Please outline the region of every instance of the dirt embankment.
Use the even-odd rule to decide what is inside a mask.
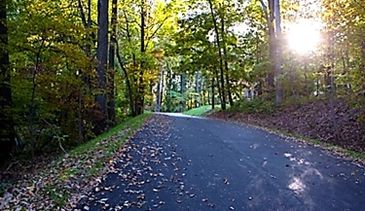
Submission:
[[[250,114],[239,112],[217,112],[209,115],[210,117],[245,123],[251,124],[292,133],[314,139],[324,142],[341,146],[348,149],[365,152],[365,126],[359,121],[361,113],[359,110],[352,108],[342,101],[337,101],[332,107],[325,101],[318,101],[299,106],[292,106],[284,108],[272,114]]]

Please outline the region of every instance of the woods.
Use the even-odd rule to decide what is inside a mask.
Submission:
[[[323,191],[322,187],[343,194],[340,204],[345,211],[351,205],[356,208],[363,207],[360,199],[352,205],[353,198],[361,198],[363,172],[358,171],[359,166],[341,165],[337,157],[323,153],[324,149],[365,161],[365,2],[360,0],[32,0],[0,0],[0,210],[61,210],[76,209],[92,210],[91,205],[112,209],[109,199],[115,199],[115,209],[130,208],[155,208],[173,205],[187,205],[187,209],[193,208],[183,200],[196,200],[197,210],[215,208],[219,210],[253,208],[252,203],[272,206],[274,186],[285,191],[282,202],[297,202],[300,210],[306,205],[313,210],[312,202],[300,201],[300,196],[311,196],[309,192],[301,195],[296,193],[284,198],[291,190],[298,191],[300,184],[306,189]],[[211,192],[215,198],[217,186],[204,195],[192,189],[197,188],[202,190],[220,180],[221,190],[231,189],[232,199],[222,195],[227,202],[219,204],[206,198]],[[120,191],[108,199],[104,193],[113,191],[111,187],[100,188],[95,185],[103,182],[107,171]],[[256,185],[258,180],[273,192],[263,204],[262,187]],[[333,209],[341,194],[333,194],[326,200]],[[238,191],[237,187],[243,188],[241,178],[245,178],[245,185],[254,191]],[[191,176],[204,169],[199,185],[193,184],[199,177]],[[98,201],[84,192],[102,193]],[[348,195],[340,187],[351,187],[357,190]],[[245,126],[212,120],[214,118],[232,121]],[[174,194],[165,194],[163,187],[172,187]],[[193,178],[191,184],[195,188],[187,189],[189,184],[180,182]],[[169,195],[172,203],[161,200],[163,195]],[[242,171],[242,162],[246,162],[247,169]],[[319,202],[323,200],[321,193],[316,195]],[[280,132],[280,136],[271,134],[271,130]],[[283,209],[281,200],[275,208]],[[234,199],[240,192],[243,200]],[[317,183],[323,177],[327,183]],[[191,118],[204,115],[209,118]],[[136,184],[141,190],[132,190]],[[308,145],[321,145],[320,149]]]
[[[324,100],[333,106],[329,113],[333,115],[333,127],[336,127],[335,106],[338,101],[347,101],[355,109],[363,110],[365,98],[365,38],[364,5],[361,1],[293,0],[258,0],[246,1],[190,0],[155,1],[81,0],[74,1],[60,0],[28,0],[24,1],[1,1],[0,19],[1,53],[1,114],[1,156],[3,161],[18,154],[36,155],[54,152],[62,153],[109,129],[127,116],[137,116],[147,111],[179,112],[209,104],[215,109],[219,103],[222,110],[232,109],[249,102],[261,101],[273,112],[283,107],[309,101]],[[364,126],[365,116],[361,114],[357,120]]]

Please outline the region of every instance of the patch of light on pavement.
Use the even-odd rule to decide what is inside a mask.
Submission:
[[[296,177],[294,177],[291,181],[288,186],[288,188],[292,190],[297,194],[304,192],[304,191],[306,187],[305,185],[300,178]]]
[[[287,157],[287,158],[292,156],[292,154],[288,153],[284,153],[284,156]]]

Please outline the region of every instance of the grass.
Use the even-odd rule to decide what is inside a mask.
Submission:
[[[211,105],[206,105],[196,108],[191,109],[184,112],[182,113],[184,114],[192,116],[203,116],[213,111]],[[221,107],[221,105],[216,105],[214,110],[219,110]]]
[[[204,106],[203,106],[196,108],[188,110],[184,112],[183,113],[187,115],[196,116],[202,116],[207,113],[211,111],[212,106],[210,105],[206,105]]]
[[[68,155],[62,157],[58,160],[54,162],[41,173],[42,177],[47,181],[44,187],[41,191],[40,196],[44,198],[49,198],[56,207],[65,207],[69,198],[73,192],[77,192],[81,190],[70,190],[63,188],[66,183],[77,183],[82,180],[85,183],[100,175],[105,169],[107,165],[129,137],[135,133],[152,114],[150,112],[139,116],[127,118],[119,124],[113,128],[91,140],[69,151]]]
[[[146,113],[136,117],[130,117],[126,119],[122,122],[113,128],[91,140],[86,143],[79,146],[72,150],[72,151],[68,154],[77,156],[86,153],[96,147],[97,143],[101,142],[100,141],[110,137],[115,134],[122,130],[127,130],[125,129],[131,130],[130,133],[137,129],[144,123],[147,118],[151,116],[151,113]],[[109,146],[103,146],[107,148],[109,147],[113,148],[115,147]]]

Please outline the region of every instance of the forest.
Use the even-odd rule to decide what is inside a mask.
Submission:
[[[246,141],[258,142],[227,152],[233,146],[221,147],[228,139],[241,141],[241,130],[227,124],[191,119],[170,120],[159,113],[183,113],[193,115],[205,115],[212,119],[222,119],[267,128],[304,139],[311,139],[310,143],[365,161],[365,2],[361,0],[0,0],[0,210],[67,210],[78,206],[89,211],[91,204],[77,205],[81,192],[110,190],[94,186],[102,181],[99,176],[109,172],[121,171],[119,180],[130,179],[127,183],[140,180],[146,185],[152,179],[138,178],[142,175],[151,175],[155,178],[165,176],[160,172],[153,172],[155,164],[149,163],[161,156],[160,163],[171,162],[172,172],[190,168],[191,161],[197,165],[202,159],[193,157],[200,153],[210,159],[227,154],[212,167],[209,161],[201,168],[218,168],[210,171],[228,175],[217,180],[222,182],[213,192],[233,187],[240,166],[233,167],[234,171],[224,170],[239,161],[249,162],[249,154],[255,150],[261,138],[271,137],[246,128]],[[291,141],[280,159],[282,163],[277,164],[265,181],[289,180],[271,186],[289,183],[287,189],[298,191],[305,187],[315,187],[327,170],[320,167],[303,176],[316,176],[312,183],[305,186],[303,178],[289,176],[277,177],[288,169],[298,170],[297,176],[308,167],[291,167],[288,162],[297,161],[293,154],[306,148]],[[347,184],[350,180],[339,182],[352,191],[343,191],[338,185],[328,191],[341,190],[329,197],[355,193],[358,198],[362,196],[358,190],[363,170],[348,165],[344,171],[338,161],[317,153],[316,149],[309,148],[305,164],[325,163],[327,169],[343,172],[338,178],[348,175],[359,178],[353,183]],[[231,200],[225,208],[196,193],[186,192],[189,200],[197,200],[219,210],[234,210],[240,200]],[[143,194],[138,196],[134,205],[125,199],[123,207],[139,206],[147,209],[166,205],[164,201],[149,205]],[[269,168],[272,160],[278,161],[279,152],[267,151],[275,159],[264,157],[262,164],[246,164],[254,172],[260,168]],[[143,169],[132,159],[134,150],[141,154]],[[116,170],[114,158],[118,155],[127,167]],[[222,139],[217,148],[223,152],[207,154],[218,138]],[[177,156],[186,142],[192,145],[183,152],[192,157]],[[251,192],[243,196],[251,204],[257,199]],[[161,183],[147,189],[154,194],[159,194]],[[189,184],[180,179],[176,190],[185,189]],[[203,142],[204,150],[198,152],[202,136],[211,142]],[[236,156],[236,152],[247,149],[244,159]],[[346,202],[342,210],[347,210],[347,205],[358,206],[355,202]],[[105,209],[109,206],[105,199],[100,200]],[[181,173],[179,177],[189,178],[190,173]],[[175,146],[178,136],[186,138]],[[126,141],[135,135],[135,144]],[[269,189],[266,193],[283,197]],[[259,160],[264,154],[251,154]],[[133,195],[140,191],[124,190]],[[205,135],[221,132],[212,138]],[[321,210],[321,207],[312,207],[308,210]],[[220,167],[226,160],[235,157],[231,161]],[[343,201],[333,199],[340,206]],[[324,207],[327,197],[322,197]],[[208,182],[211,175],[204,175]],[[286,169],[275,172],[281,166]],[[146,170],[149,174],[138,174]],[[338,181],[332,177],[327,181]],[[320,187],[331,187],[332,183]],[[249,174],[240,177],[251,178]],[[304,202],[299,206],[308,206]],[[345,199],[356,199],[352,196]]]
[[[114,126],[128,116],[137,116],[145,112],[180,112],[206,105],[225,111],[236,111],[249,107],[252,111],[275,112],[284,107],[310,102],[324,102],[327,106],[321,111],[329,114],[330,127],[338,129],[337,106],[339,101],[344,102],[357,112],[355,121],[361,131],[365,130],[365,96],[365,2],[358,0],[174,0],[1,0],[0,11],[0,29],[1,43],[0,66],[1,70],[0,93],[0,146],[1,160],[5,161],[24,155],[29,158],[45,154],[62,153],[89,140]],[[363,136],[355,149],[365,149],[365,141]]]

